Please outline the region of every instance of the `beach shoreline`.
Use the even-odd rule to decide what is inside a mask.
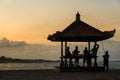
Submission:
[[[120,71],[120,69],[114,69],[104,72],[60,72],[56,71],[53,69],[44,69],[40,70],[1,70],[0,73],[0,80],[120,80],[120,75],[119,77]]]

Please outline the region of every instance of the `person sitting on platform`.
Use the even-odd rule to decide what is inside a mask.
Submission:
[[[99,44],[96,44],[95,42],[95,44],[91,50],[90,52],[92,54],[90,55],[97,56],[97,52],[99,47]]]
[[[84,54],[83,61],[83,65],[84,67],[86,62],[87,64],[87,66],[89,61],[88,60],[89,54],[89,50],[88,52],[87,48],[86,46],[83,52]]]
[[[75,66],[78,66],[79,62],[79,57],[78,56],[80,52],[79,50],[78,52],[78,46],[75,46],[75,50],[73,52],[73,56],[75,59]]]
[[[107,50],[105,53],[105,55],[103,55],[104,61],[103,59],[103,63],[105,70],[107,70],[108,72],[109,68],[109,55]]]

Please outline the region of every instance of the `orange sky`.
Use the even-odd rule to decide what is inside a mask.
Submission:
[[[120,10],[120,1],[118,0],[106,0],[102,1],[98,0],[57,0],[0,0],[0,11],[1,9],[0,18],[0,38],[5,37],[6,37],[11,40],[24,41],[34,44],[34,43],[51,44],[51,42],[47,40],[47,36],[59,30],[61,30],[60,31],[64,29],[75,20],[75,16],[77,11],[79,11],[81,15],[81,20],[101,30],[113,30],[115,27],[117,30],[117,32],[114,38],[111,39],[119,41],[120,39],[120,16],[119,18]]]

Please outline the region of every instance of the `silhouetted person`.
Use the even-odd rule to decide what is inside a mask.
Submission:
[[[97,66],[97,59],[96,58],[99,46],[95,41],[95,44],[91,50],[90,52],[90,56],[93,57],[94,57],[94,62],[95,60],[94,65],[95,66]],[[92,65],[92,61],[90,60],[91,61],[91,65]]]
[[[73,57],[75,57],[75,66],[78,66],[79,62],[79,57],[78,56],[80,52],[79,50],[78,52],[78,46],[75,46],[75,50],[73,52]]]
[[[105,70],[107,70],[108,72],[109,68],[109,55],[107,50],[105,53],[105,55],[103,55],[104,61],[103,59],[103,63]]]
[[[97,50],[98,52],[99,45],[95,43],[95,44],[91,50],[90,53],[91,51],[91,55],[96,56],[97,54]]]
[[[89,63],[88,59],[89,55],[89,50],[88,52],[87,48],[86,46],[83,52],[84,54],[83,63],[83,65],[84,67],[86,62],[88,66],[88,61]]]
[[[71,57],[72,56],[70,52],[69,47],[67,47],[66,51],[66,55],[64,56],[68,57]]]
[[[68,57],[70,60],[69,62],[71,63],[71,56],[72,56],[69,49],[71,48],[67,47],[66,49],[65,60],[65,66],[68,66],[67,59]]]
[[[73,52],[73,56],[75,56],[75,57],[79,55],[80,51],[78,51],[78,46],[75,46],[75,48]]]

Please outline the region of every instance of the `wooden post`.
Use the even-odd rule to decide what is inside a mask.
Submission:
[[[67,63],[66,51],[67,49],[67,41],[65,41],[65,66],[69,65]]]
[[[62,67],[64,65],[63,58],[63,41],[61,41],[61,58],[60,56],[61,60],[60,66]]]
[[[66,40],[65,43],[65,53],[66,55],[67,44]]]
[[[86,62],[88,62],[87,66],[90,67],[91,67],[92,63],[91,60],[90,49],[90,40],[88,43],[88,48],[89,54],[88,61]]]
[[[90,42],[88,42],[88,48],[90,54]]]
[[[94,67],[97,67],[97,55],[96,56],[94,60]],[[97,43],[95,42],[95,46]],[[96,53],[97,54],[97,53]]]
[[[61,57],[63,57],[63,41],[61,41]]]

